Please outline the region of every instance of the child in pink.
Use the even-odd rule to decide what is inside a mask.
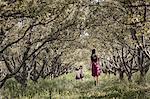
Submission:
[[[95,85],[99,84],[98,83],[98,77],[100,74],[100,70],[101,70],[98,57],[97,57],[95,49],[92,50],[91,61],[92,72],[92,76],[93,76],[95,81]]]

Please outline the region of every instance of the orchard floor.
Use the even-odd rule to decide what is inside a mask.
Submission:
[[[93,79],[89,70],[85,71],[85,75],[83,80],[75,80],[75,76],[74,73],[66,74],[57,78],[52,80],[48,79],[42,80],[44,79],[38,79],[40,80],[36,83],[35,83],[31,81],[28,82],[28,86],[25,89],[20,87],[20,83],[19,85],[15,80],[12,79],[8,80],[3,88],[0,92],[0,99],[150,99],[150,72],[147,76],[147,82],[145,85],[141,85],[137,84],[138,80],[138,74],[134,75],[133,79],[135,80],[132,82],[128,82],[125,78],[124,81],[119,81],[119,80],[116,76],[112,75],[101,74],[100,78],[99,79],[99,85],[95,86],[94,83]]]

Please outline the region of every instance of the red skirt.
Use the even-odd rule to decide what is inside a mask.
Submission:
[[[92,64],[92,75],[93,77],[101,75],[100,74],[100,65],[98,63],[94,62]]]

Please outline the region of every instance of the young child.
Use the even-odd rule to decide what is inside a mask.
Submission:
[[[76,76],[76,80],[80,80],[80,73],[79,68],[76,68],[75,70]]]
[[[80,79],[82,79],[84,76],[83,71],[83,67],[81,65],[79,69],[80,73],[79,71],[80,75]]]

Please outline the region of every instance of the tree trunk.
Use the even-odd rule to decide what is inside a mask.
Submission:
[[[119,79],[122,81],[124,77],[124,72],[123,71],[119,71]]]
[[[128,75],[128,81],[131,82],[132,82],[132,74],[130,72]]]
[[[146,74],[142,69],[140,72],[140,82],[139,80],[140,84],[145,84],[146,80]]]

